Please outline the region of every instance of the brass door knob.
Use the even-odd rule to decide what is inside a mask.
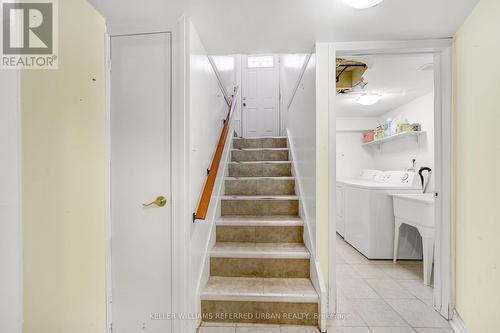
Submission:
[[[165,206],[167,201],[165,197],[163,196],[159,196],[152,202],[147,204],[143,204],[143,207],[150,207],[154,205],[158,206],[159,207],[163,207]]]

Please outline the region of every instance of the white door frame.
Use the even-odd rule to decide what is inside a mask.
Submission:
[[[106,146],[107,156],[105,170],[105,176],[106,238],[106,324],[105,333],[112,333],[112,290],[111,237],[112,233],[111,212],[111,159],[111,55],[111,38],[121,36],[157,34],[161,33],[170,35],[170,60],[171,82],[170,86],[171,138],[171,176],[179,169],[178,164],[174,162],[179,154],[177,147],[179,138],[178,127],[173,125],[181,121],[178,110],[183,107],[182,89],[173,86],[184,86],[182,69],[184,65],[183,60],[182,46],[179,39],[184,40],[184,32],[177,28],[176,32],[164,31],[124,34],[105,34],[104,38],[105,46],[105,67],[106,121]],[[172,286],[179,286],[179,288],[172,288],[172,313],[185,313],[185,286],[184,281],[187,275],[187,267],[184,257],[187,248],[185,244],[176,242],[181,237],[173,237],[177,234],[190,235],[186,232],[180,233],[178,219],[173,218],[183,209],[174,203],[183,191],[179,189],[179,184],[175,181],[178,177],[171,177],[171,198],[169,198],[172,203],[171,215],[172,227],[171,231],[172,239],[171,246]],[[184,325],[184,321],[176,320],[171,320],[172,332],[183,331],[180,325]]]
[[[111,34],[105,34],[105,81],[106,113],[105,128],[106,144],[105,183],[105,228],[106,250],[105,257],[106,285],[106,322],[105,333],[111,333],[112,329],[112,274],[111,269],[112,265],[111,260],[111,120],[111,38]]]
[[[189,168],[190,162],[189,158],[191,149],[189,142],[190,133],[189,128],[190,124],[189,119],[189,64],[190,60],[189,47],[189,19],[183,15],[178,21],[172,33],[172,73],[173,77],[171,86],[172,92],[172,174],[176,176],[172,178],[172,236],[172,285],[176,287],[172,291],[172,312],[178,314],[191,314],[194,301],[189,299],[189,282],[190,276],[189,255],[192,219],[192,213],[190,209],[189,186]],[[173,332],[195,332],[197,322],[192,320],[173,320]]]
[[[330,162],[330,170],[335,170],[336,165],[335,128],[335,106],[335,77],[332,73],[336,66],[336,57],[381,54],[420,54],[425,53],[434,55],[435,65],[435,167],[433,171],[436,181],[436,192],[438,196],[436,200],[436,239],[434,279],[434,307],[444,318],[451,319],[454,306],[454,292],[452,250],[452,126],[452,39],[438,39],[435,40],[363,42],[335,43],[330,44],[330,62],[329,66],[332,71],[330,75],[330,98],[329,102],[330,116],[329,136],[330,146],[329,150]],[[335,312],[335,242],[330,241],[329,254],[329,281],[330,289],[329,296],[332,301],[330,311]],[[329,196],[331,210],[329,214],[330,218],[329,234],[330,240],[335,240],[336,235],[335,216],[336,207],[335,188],[335,174],[330,175]]]

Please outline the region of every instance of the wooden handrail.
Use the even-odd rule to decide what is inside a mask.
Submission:
[[[236,86],[234,93],[229,109],[218,143],[208,174],[197,210],[193,217],[193,220],[205,220],[208,210],[220,163],[224,149],[231,123],[231,118],[233,114],[236,104],[238,93],[238,89]]]

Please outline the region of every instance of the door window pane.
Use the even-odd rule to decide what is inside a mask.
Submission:
[[[264,68],[273,67],[274,65],[274,58],[271,54],[271,56],[248,56],[247,59],[247,64],[248,68]]]

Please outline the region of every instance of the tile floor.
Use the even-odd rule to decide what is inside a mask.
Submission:
[[[203,323],[201,327],[198,329],[198,333],[319,333],[318,329],[314,327],[295,326],[287,325],[275,325],[253,324],[229,324],[207,323]]]
[[[367,259],[342,239],[338,235],[337,240],[337,276],[338,308],[337,319],[330,323],[327,333],[454,333],[448,322],[435,311],[432,306],[433,289],[423,285],[422,270],[422,262],[410,262],[406,261],[395,264],[390,261],[372,261]],[[203,323],[197,333],[318,333],[317,328],[280,325],[222,324],[212,323]]]
[[[433,288],[423,285],[422,266],[421,262],[415,261],[401,261],[394,265],[391,261],[373,261],[367,259],[337,235],[337,286],[338,308],[337,319],[330,324],[328,332],[339,333],[452,333],[449,323],[436,312],[432,306]]]

